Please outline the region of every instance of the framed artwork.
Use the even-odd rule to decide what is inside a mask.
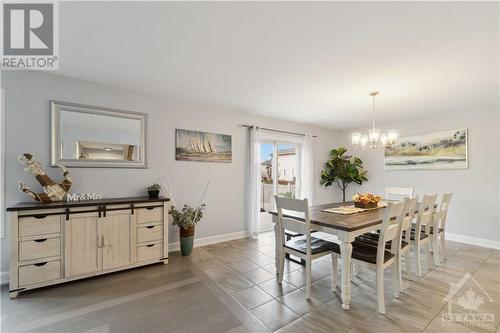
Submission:
[[[232,160],[232,139],[230,135],[212,133],[182,129],[176,129],[176,160],[183,161],[211,162],[226,163],[230,163]]]
[[[464,169],[468,168],[468,133],[467,129],[456,129],[429,133],[420,135],[399,138],[397,143],[391,147],[385,148],[384,155],[384,170],[403,170],[426,169]]]

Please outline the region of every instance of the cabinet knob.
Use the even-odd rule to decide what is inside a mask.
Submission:
[[[34,240],[34,241],[39,243],[44,242],[48,239],[46,238],[42,239],[38,239]]]

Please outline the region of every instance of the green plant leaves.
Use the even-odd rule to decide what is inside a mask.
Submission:
[[[324,186],[330,186],[334,183],[337,183],[339,187],[344,190],[350,183],[355,183],[360,185],[365,181],[367,181],[367,172],[363,167],[363,161],[359,158],[346,155],[347,150],[344,146],[330,151],[330,159],[325,164],[325,168],[322,170],[320,184]]]
[[[201,220],[203,216],[203,211],[207,205],[201,204],[199,208],[194,208],[190,206],[185,204],[180,210],[176,209],[173,205],[170,209],[169,212],[173,219],[173,224],[183,228],[184,229],[188,229],[188,227],[195,224]]]

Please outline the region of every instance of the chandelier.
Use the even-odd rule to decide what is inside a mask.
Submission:
[[[380,129],[376,128],[375,123],[375,98],[379,93],[379,91],[374,91],[369,93],[373,100],[373,108],[371,116],[372,120],[372,128],[368,130],[368,134],[363,134],[359,132],[353,132],[351,135],[352,143],[356,148],[361,147],[362,149],[369,148],[382,148],[391,146],[395,144],[399,134],[397,130],[393,129],[381,133]]]

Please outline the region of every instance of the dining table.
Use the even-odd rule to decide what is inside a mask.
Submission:
[[[350,309],[351,293],[351,266],[352,244],[356,237],[365,233],[379,230],[383,220],[386,209],[383,207],[363,211],[346,215],[324,211],[325,209],[343,206],[353,205],[353,202],[343,202],[309,206],[309,216],[312,230],[320,231],[337,236],[340,249],[340,259],[342,264],[341,285],[341,293],[342,307],[345,311]],[[272,215],[276,240],[275,262],[277,269],[282,250],[281,239],[278,223],[278,215],[276,210],[272,210],[268,212]],[[283,211],[283,216],[303,221],[305,221],[304,215],[299,213]],[[437,246],[433,251],[438,251]],[[419,208],[417,204],[417,213]]]

